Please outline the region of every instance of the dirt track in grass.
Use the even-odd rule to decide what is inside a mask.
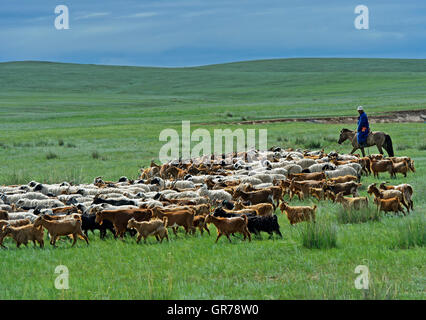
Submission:
[[[376,114],[369,115],[369,123],[411,123],[415,122],[420,123],[426,121],[426,109],[421,109],[419,110],[412,110],[396,111],[384,113]],[[261,124],[281,122],[305,122],[318,123],[329,124],[350,123],[352,124],[357,122],[357,116],[342,116],[338,117],[320,117],[314,118],[310,117],[304,118],[284,118],[268,119],[258,120],[240,121],[234,123],[236,124]]]

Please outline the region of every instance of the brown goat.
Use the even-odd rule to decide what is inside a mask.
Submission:
[[[248,222],[248,219],[246,215],[239,217],[228,218],[216,217],[212,215],[208,215],[205,220],[205,223],[213,223],[217,230],[218,234],[215,243],[217,243],[220,237],[224,234],[228,239],[230,243],[231,241],[229,235],[235,233],[241,233],[244,237],[244,241],[248,237],[249,241],[251,241],[251,235],[249,231],[247,226]]]
[[[343,183],[352,181],[357,182],[358,180],[359,179],[355,176],[351,175],[344,175],[346,176],[341,176],[334,178],[330,178],[329,181],[332,181],[334,183]]]
[[[389,173],[391,177],[396,177],[393,166],[393,162],[390,160],[380,160],[378,161],[374,159],[372,159],[370,163],[370,168],[373,173],[374,177],[380,178],[379,177],[379,173],[382,172],[389,172]]]
[[[236,199],[241,198],[245,201],[248,201],[253,205],[261,203],[271,203],[273,206],[275,211],[275,205],[273,201],[273,194],[271,190],[260,190],[248,192],[245,192],[240,189],[236,189],[234,193],[234,196]]]
[[[315,212],[317,208],[316,204],[312,207],[306,206],[289,206],[287,202],[282,202],[280,206],[281,213],[285,212],[289,220],[291,225],[301,222],[306,221],[311,221],[315,222]]]
[[[343,192],[339,192],[336,196],[336,197],[335,201],[341,203],[344,209],[354,209],[358,210],[362,208],[363,207],[368,207],[368,198],[366,197],[355,197],[353,198],[349,197],[345,197],[343,196]]]
[[[120,236],[122,240],[127,229],[127,224],[130,219],[134,217],[136,221],[149,221],[153,215],[152,210],[150,209],[119,209],[117,210],[104,210],[96,213],[96,217],[95,222],[101,225],[104,219],[108,220],[113,224],[116,234],[116,236]]]
[[[274,212],[274,210],[273,206],[269,203],[262,203],[254,205],[246,206],[242,203],[241,202],[237,202],[234,209],[237,210],[241,210],[245,209],[254,210],[258,216],[272,216]]]
[[[314,172],[312,173],[303,173],[289,174],[288,178],[291,180],[299,181],[308,180],[322,180],[326,179],[325,173],[323,172]]]
[[[406,207],[408,213],[410,211],[410,207],[408,199],[407,201],[404,193],[399,190],[394,189],[381,191],[376,187],[376,183],[375,183],[368,185],[367,192],[369,195],[374,194],[375,198],[386,199],[397,197],[400,203],[404,205],[405,209]]]
[[[185,230],[186,235],[187,233],[194,229],[193,224],[194,217],[195,213],[193,209],[189,208],[171,211],[166,209],[161,209],[156,206],[153,210],[153,217],[158,217],[156,218],[162,219],[167,216],[168,220],[168,227],[171,227],[176,237],[177,235],[177,227],[182,226]]]
[[[18,227],[31,224],[31,221],[28,219],[19,219],[17,220],[0,220],[0,246],[4,248],[3,241],[6,236],[6,235],[2,230],[4,226],[8,225],[14,227]]]
[[[50,244],[55,247],[56,239],[61,236],[72,235],[73,237],[73,242],[72,246],[74,246],[76,242],[78,237],[79,237],[85,240],[88,245],[89,243],[88,239],[83,233],[81,227],[82,222],[80,217],[77,219],[72,219],[52,220],[48,220],[43,216],[39,216],[34,222],[34,227],[42,226],[47,230],[49,234],[51,239]]]
[[[205,221],[206,216],[200,215],[197,216],[195,216],[193,222],[194,229],[193,229],[192,233],[195,234],[196,230],[195,228],[198,228],[201,234],[202,235],[203,235],[203,231],[206,230],[210,236],[210,232]]]
[[[143,236],[145,244],[148,236],[155,236],[158,241],[162,242],[165,237],[169,241],[167,227],[167,217],[164,217],[163,220],[157,219],[153,219],[149,221],[143,221],[139,222],[132,218],[128,221],[127,228],[131,229],[135,229],[138,233],[137,242],[138,244]]]
[[[398,173],[400,173],[404,175],[404,177],[407,177],[407,173],[409,170],[409,166],[407,161],[405,159],[404,161],[395,163],[393,163],[393,170],[395,174]]]
[[[377,206],[377,210],[379,211],[392,212],[396,212],[396,213],[400,211],[405,215],[406,215],[405,211],[404,211],[398,198],[394,196],[394,198],[385,199],[377,198],[374,199],[374,202]]]
[[[18,248],[19,248],[21,244],[27,245],[29,241],[33,241],[35,247],[37,241],[42,249],[44,245],[43,235],[44,236],[43,228],[40,228],[32,224],[22,226],[18,227],[14,227],[9,225],[4,226],[2,230],[3,238],[9,235],[14,239]]]
[[[9,220],[9,216],[7,211],[3,210],[0,210],[0,220]]]

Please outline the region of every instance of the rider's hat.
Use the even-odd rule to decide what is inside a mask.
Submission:
[[[358,106],[357,111],[363,111],[364,110],[362,106]]]

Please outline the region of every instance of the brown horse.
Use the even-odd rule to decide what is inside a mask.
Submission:
[[[389,157],[393,157],[394,153],[391,139],[389,135],[383,132],[370,132],[367,138],[366,145],[365,147],[369,147],[375,145],[376,145],[378,149],[380,154],[383,154],[382,146],[387,152]],[[340,144],[349,139],[352,143],[353,148],[350,154],[353,154],[357,149],[361,149],[362,155],[365,156],[364,147],[360,147],[357,140],[357,132],[347,129],[342,129],[340,132],[340,136],[338,142]]]

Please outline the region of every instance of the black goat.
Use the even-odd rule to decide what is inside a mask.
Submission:
[[[82,227],[81,225],[82,230],[87,237],[89,229],[93,234],[95,229],[100,231],[100,238],[103,239],[106,235],[106,230],[110,230],[114,236],[114,238],[116,238],[115,231],[112,222],[105,220],[103,221],[102,225],[99,225],[99,224],[95,222],[96,216],[95,214],[83,214],[81,215],[82,223]]]
[[[272,238],[273,232],[274,232],[280,236],[282,239],[282,235],[280,231],[280,227],[279,227],[277,215],[272,215],[274,216],[256,216],[248,217],[248,228],[250,232],[260,236],[260,232],[267,232]]]

